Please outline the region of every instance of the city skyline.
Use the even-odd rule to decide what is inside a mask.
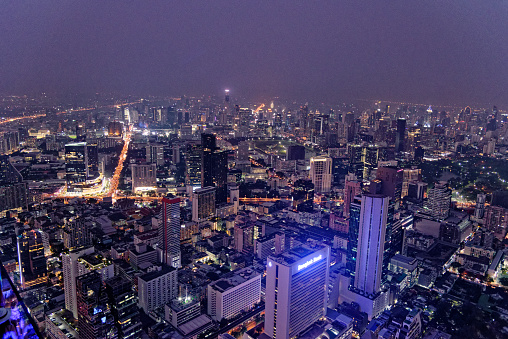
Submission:
[[[83,95],[109,91],[137,95],[221,95],[224,88],[230,88],[232,96],[259,100],[274,96],[318,101],[386,100],[442,104],[467,104],[478,103],[502,106],[508,103],[501,90],[507,85],[508,76],[503,57],[506,53],[508,25],[503,19],[508,12],[508,5],[504,2],[463,1],[459,4],[425,1],[409,6],[405,2],[397,1],[386,4],[370,1],[359,4],[332,3],[316,5],[284,2],[255,4],[250,2],[178,3],[157,2],[147,6],[138,2],[129,3],[65,2],[54,1],[29,5],[23,1],[7,4],[0,18],[0,33],[6,41],[0,48],[4,61],[0,66],[0,92],[7,94],[22,94],[46,91],[66,95],[72,93]]]

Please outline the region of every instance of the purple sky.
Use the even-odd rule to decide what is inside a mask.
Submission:
[[[506,105],[508,101],[508,1],[494,0],[427,1],[423,0],[245,1],[51,1],[3,1],[0,13],[0,92],[10,94],[40,91],[63,93],[89,93],[111,91],[129,94],[181,95],[217,94],[230,87],[232,95],[253,98],[279,96],[288,98],[318,100],[380,99],[442,104],[479,102]]]

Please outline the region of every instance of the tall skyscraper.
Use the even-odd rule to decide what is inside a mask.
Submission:
[[[361,205],[361,196],[355,196],[350,204],[349,210],[348,229],[347,259],[346,262],[346,275],[351,279],[349,284],[353,285],[355,277],[356,269],[357,256],[358,246],[358,237],[360,225]]]
[[[76,293],[75,298],[77,303],[78,313],[78,324],[79,338],[86,339],[94,339],[117,338],[117,329],[114,325],[114,318],[107,303],[107,296],[99,272],[93,271],[76,278]]]
[[[162,199],[162,208],[159,217],[159,236],[158,245],[161,252],[161,262],[175,268],[181,267],[180,236],[180,198],[171,198],[167,197]]]
[[[300,334],[307,328],[326,314],[328,294],[328,281],[330,257],[330,250],[328,246],[320,245],[313,246],[304,245],[278,255],[268,257],[266,274],[265,333],[272,338],[293,338]]]
[[[41,231],[31,230],[25,232],[22,234],[18,243],[19,259],[20,260],[19,264],[21,275],[21,283],[23,288],[37,287],[47,284],[48,274],[46,257],[44,255],[44,248]]]
[[[73,250],[73,249],[92,245],[92,238],[91,229],[93,225],[93,220],[89,217],[74,217],[65,221],[63,233],[63,237],[64,245],[67,249]]]
[[[451,201],[451,197],[452,193],[445,182],[442,182],[435,184],[434,188],[428,189],[428,199],[424,203],[424,207],[427,213],[439,220],[445,220],[449,215]]]
[[[405,146],[404,142],[406,125],[406,120],[402,118],[398,118],[400,119],[397,119],[397,128],[396,132],[395,149],[396,152],[403,152]]]
[[[228,155],[227,151],[219,151],[216,145],[216,139],[215,135],[202,133],[201,138],[202,156],[201,169],[201,187],[207,187],[212,186],[216,187],[216,204],[222,204],[227,202],[227,185],[228,163]]]
[[[82,186],[86,181],[89,175],[88,159],[88,155],[87,146],[86,142],[81,142],[77,143],[73,143],[65,145],[65,160],[66,176],[67,192],[82,192]]]
[[[386,231],[389,203],[389,197],[385,195],[375,195],[369,194],[362,196],[359,226],[354,287],[358,290],[370,294],[374,294],[380,291],[382,281]]]
[[[314,188],[316,193],[326,193],[330,192],[332,179],[332,159],[325,155],[311,158],[310,163],[310,178],[314,184]]]
[[[192,221],[199,222],[207,220],[215,214],[215,195],[216,187],[206,187],[195,190],[192,196]]]
[[[199,145],[193,144],[188,144],[186,148],[185,158],[186,168],[186,173],[185,184],[189,186],[198,187],[201,185],[201,149]]]

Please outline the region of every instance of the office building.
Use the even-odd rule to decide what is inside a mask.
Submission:
[[[345,179],[344,198],[343,213],[345,217],[349,217],[350,207],[353,201],[355,196],[359,195],[361,192],[361,181],[358,180],[354,174],[350,173],[350,174],[346,175]]]
[[[139,306],[147,313],[166,304],[176,297],[178,293],[178,289],[177,270],[173,267],[163,264],[160,266],[155,266],[150,269],[149,272],[138,277],[138,290]]]
[[[247,267],[231,273],[231,276],[220,279],[208,285],[207,292],[208,307],[207,312],[210,317],[217,321],[224,319],[230,319],[238,315],[243,311],[251,310],[256,303],[261,301],[261,274],[255,271],[253,267]]]
[[[156,177],[156,173],[157,171],[155,162],[150,164],[131,164],[132,191],[135,192],[141,190],[154,190],[157,188]]]
[[[329,193],[331,189],[332,175],[331,168],[332,170],[332,159],[325,155],[311,158],[310,163],[310,178],[314,185],[314,189],[316,193]]]
[[[452,193],[445,182],[441,182],[435,184],[434,188],[429,188],[428,190],[427,199],[424,203],[425,212],[429,214],[433,217],[439,220],[444,220],[449,216],[451,200]]]
[[[117,329],[114,325],[114,318],[107,303],[108,299],[99,273],[95,271],[91,271],[76,278],[76,293],[75,297],[78,311],[78,330],[80,339],[94,339],[117,338],[118,334]]]
[[[186,166],[186,175],[185,182],[186,186],[199,187],[201,186],[201,146],[193,144],[188,144],[186,148],[185,160]]]
[[[72,250],[76,248],[92,245],[92,237],[91,230],[93,226],[93,220],[89,217],[73,217],[65,221],[63,232],[63,239],[64,245],[67,249]]]
[[[149,163],[156,164],[156,166],[163,166],[165,161],[164,156],[164,145],[162,144],[151,144],[147,146],[146,147],[146,162]]]
[[[322,317],[326,315],[328,292],[328,282],[330,258],[330,248],[322,245],[311,246],[307,244],[275,256],[268,256],[266,274],[265,333],[272,338],[292,338],[297,336]]]
[[[215,207],[215,200],[216,188],[212,186],[213,187],[206,187],[195,190],[192,196],[192,221],[199,222],[207,220],[215,215],[216,208]]]
[[[78,143],[73,143],[65,145],[65,160],[66,176],[67,192],[82,192],[83,188],[82,188],[89,176],[87,142],[80,142]]]
[[[108,297],[108,301],[111,308],[111,313],[113,314],[115,327],[117,328],[119,338],[123,339],[138,338],[142,329],[142,325],[140,321],[139,311],[137,305],[137,297],[134,292],[132,282],[122,275],[118,275],[105,281],[106,291]]]
[[[201,137],[202,159],[201,166],[201,187],[207,187],[212,186],[216,187],[216,205],[227,203],[227,188],[228,160],[228,155],[227,151],[219,151],[216,145],[216,139],[215,135],[202,133]]]
[[[31,230],[30,231],[26,231],[20,235],[20,241],[18,242],[19,250],[19,263],[21,284],[23,288],[31,288],[43,286],[47,283],[48,274],[46,257],[44,255],[44,246],[41,231]]]
[[[162,208],[159,217],[158,248],[161,253],[161,262],[175,268],[181,267],[180,236],[180,230],[181,226],[180,217],[180,198],[171,198],[167,197],[162,199]]]
[[[65,305],[66,309],[72,312],[75,319],[78,319],[78,307],[76,301],[76,278],[92,271],[96,271],[99,277],[103,281],[114,276],[114,267],[111,261],[94,252],[94,248],[92,247],[85,248],[78,249],[62,255],[65,298]]]
[[[0,213],[4,216],[6,211],[11,210],[20,210],[28,208],[29,187],[27,182],[20,182],[18,183],[13,183],[0,185]]]
[[[370,195],[362,195],[358,235],[358,239],[354,287],[359,290],[369,294],[374,294],[380,291],[383,275],[383,262],[384,255],[386,230],[389,202],[389,197],[384,195]]]
[[[395,146],[395,151],[398,152],[402,152],[404,151],[405,143],[405,138],[406,120],[402,118],[397,119],[396,135]]]
[[[350,285],[354,284],[355,275],[356,269],[356,263],[358,247],[358,237],[360,224],[361,206],[361,196],[356,196],[351,203],[349,208],[348,231],[347,257],[346,264],[346,274],[350,279]]]

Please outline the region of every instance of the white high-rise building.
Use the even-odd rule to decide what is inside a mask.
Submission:
[[[269,256],[267,260],[265,303],[265,333],[272,338],[292,338],[298,335],[326,314],[328,291],[328,281],[330,261],[330,247],[323,245],[302,245],[291,250],[275,256]]]
[[[138,289],[139,305],[146,313],[164,305],[177,297],[178,291],[178,283],[177,270],[174,268],[164,264],[161,266],[154,266],[151,271],[139,277],[138,278]]]
[[[322,156],[312,157],[310,160],[310,171],[309,175],[314,185],[314,189],[316,193],[326,193],[330,192],[332,179],[332,159],[328,156],[324,155]]]
[[[162,198],[162,208],[159,216],[158,243],[158,248],[161,254],[161,262],[175,268],[181,268],[180,235],[181,226],[180,219],[180,198]]]
[[[382,278],[383,259],[388,212],[390,197],[383,195],[375,195],[371,194],[362,196],[359,226],[355,276],[354,283],[354,287],[360,291],[370,294],[374,294],[380,291]]]
[[[207,294],[208,304],[207,312],[214,320],[219,321],[222,319],[230,319],[238,315],[242,312],[250,309],[261,300],[261,274],[257,272],[251,267],[247,267],[235,272],[233,276],[227,278],[223,278],[208,285]]]

